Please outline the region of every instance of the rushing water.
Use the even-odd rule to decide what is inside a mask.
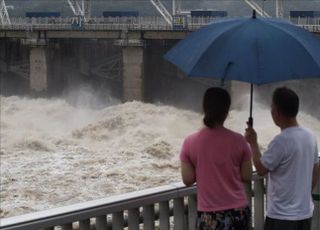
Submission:
[[[201,127],[201,114],[168,106],[133,102],[111,105],[101,109],[92,109],[80,106],[76,107],[72,106],[62,99],[34,99],[12,96],[14,97],[1,97],[1,190],[0,194],[1,216],[12,216],[80,202],[180,181],[179,164],[178,156],[181,144],[185,136]],[[256,103],[254,108],[255,120],[255,126],[259,135],[259,142],[263,148],[279,130],[271,121],[269,109]],[[243,133],[248,113],[246,109],[244,111],[232,110],[229,115],[226,126]],[[299,117],[303,125],[313,128],[319,140],[320,134],[320,121],[302,112]]]

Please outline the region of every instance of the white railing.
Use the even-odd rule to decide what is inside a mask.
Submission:
[[[211,22],[221,19],[217,17],[195,17],[181,18],[185,21],[182,27],[178,27],[174,24],[170,25],[161,17],[154,17],[148,16],[146,17],[93,17],[89,19],[87,23],[80,27],[73,25],[73,18],[61,18],[63,17],[55,18],[11,18],[11,24],[0,25],[0,30],[23,30],[27,31],[40,30],[91,30],[99,30],[97,31],[106,30],[165,30],[167,31],[179,29],[177,30],[186,30],[193,31]],[[299,17],[295,18],[289,18],[290,21],[312,32],[320,32],[320,17]]]
[[[176,230],[194,229],[195,224],[196,206],[196,187],[185,187],[182,183],[178,183],[164,186],[97,200],[77,204],[24,215],[2,219],[0,223],[0,227],[5,230],[14,229],[64,229],[90,229],[90,227],[96,229],[122,229],[127,226],[131,229],[155,229],[156,226],[161,229],[178,229]],[[255,229],[262,229],[264,218],[265,197],[264,194],[264,179],[255,175],[252,185],[247,187],[247,193],[250,198],[252,206]]]
[[[293,23],[311,32],[315,32],[319,33],[320,31],[320,17],[291,17],[290,20]]]
[[[127,227],[131,230],[145,229],[150,230],[158,229],[165,230],[172,229],[179,230],[194,229],[197,206],[196,197],[196,186],[186,187],[181,183],[177,183],[168,185],[125,194],[62,207],[52,209],[13,217],[5,218],[0,220],[0,229],[7,230],[33,230],[40,229],[55,230],[59,229],[66,230],[77,229],[86,230],[95,229],[99,230],[112,229],[123,229]],[[265,205],[266,199],[265,194],[266,182],[264,178],[254,174],[253,179],[251,184],[246,186],[246,190],[252,212],[253,226],[255,230],[262,230],[265,216]],[[315,192],[315,209],[313,219],[313,230],[319,229],[319,200],[320,182]]]

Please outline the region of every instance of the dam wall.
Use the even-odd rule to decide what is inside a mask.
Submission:
[[[194,110],[201,111],[201,102],[203,93],[209,86],[220,86],[220,81],[188,77],[177,68],[163,58],[164,54],[180,40],[176,39],[145,39],[140,46],[123,46],[116,44],[115,39],[63,38],[49,39],[45,44],[35,45],[26,44],[21,38],[0,38],[0,67],[1,95],[8,96],[14,95],[56,97],[63,96],[72,104],[76,104],[74,96],[87,92],[82,98],[92,104],[86,95],[94,94],[102,104],[110,102],[110,98],[114,98],[123,102],[137,100],[152,103],[161,103]],[[301,109],[320,119],[320,108],[314,105],[320,97],[320,84],[319,79],[307,79],[303,80],[281,82],[259,86],[254,86],[254,99],[268,106],[270,105],[272,92],[275,87],[287,86],[296,90],[301,98]],[[231,93],[233,101],[233,109],[247,109],[248,103],[249,84],[237,82],[227,82],[225,86]]]
[[[1,38],[0,43],[0,63],[1,85],[1,94],[5,96],[16,95],[43,96],[47,97],[68,95],[76,91],[87,90],[91,91],[102,100],[110,97],[125,101],[138,100],[153,103],[162,103],[200,110],[202,94],[207,87],[220,84],[215,80],[189,78],[174,66],[162,57],[178,40],[147,40],[139,47],[122,46],[115,44],[115,39],[74,39],[70,38],[58,39],[49,39],[45,45],[35,45],[25,44],[22,39],[8,38]]]

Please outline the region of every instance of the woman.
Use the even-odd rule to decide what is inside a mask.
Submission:
[[[244,182],[250,182],[252,173],[251,152],[247,143],[243,136],[224,127],[224,122],[228,115],[231,102],[230,95],[226,90],[216,87],[211,87],[205,93],[203,99],[203,106],[204,116],[203,120],[205,127],[199,131],[188,136],[184,141],[180,155],[182,179],[186,186],[190,186],[196,182],[197,188],[198,212],[196,224],[196,229],[221,229],[225,230],[229,229],[236,230],[250,229],[251,223],[251,216],[245,191]]]

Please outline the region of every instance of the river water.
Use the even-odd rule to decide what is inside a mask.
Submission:
[[[136,102],[120,103],[115,101],[105,108],[93,109],[88,106],[72,106],[64,99],[33,99],[15,96],[7,97],[1,96],[1,150],[0,154],[1,166],[0,217],[8,217],[66,205],[162,185],[180,181],[179,162],[178,156],[181,144],[186,135],[202,127],[202,115],[195,112],[159,104],[151,104]],[[258,103],[254,104],[255,126],[259,135],[259,141],[264,149],[275,134],[279,133],[279,129],[272,123],[269,109]],[[247,109],[230,111],[226,126],[243,134],[248,114]],[[299,116],[300,123],[313,129],[319,140],[320,136],[320,121],[302,112]]]

